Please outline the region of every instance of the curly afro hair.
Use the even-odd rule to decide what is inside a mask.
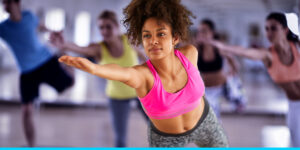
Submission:
[[[172,29],[172,36],[177,35],[183,41],[188,41],[189,35],[189,27],[193,24],[190,18],[196,18],[184,5],[180,4],[180,0],[132,0],[130,4],[123,10],[125,17],[123,22],[127,30],[128,35],[131,40],[132,44],[137,45],[141,44],[142,40],[141,36],[142,32],[142,28],[145,22],[149,18],[154,17],[159,20],[170,25]]]

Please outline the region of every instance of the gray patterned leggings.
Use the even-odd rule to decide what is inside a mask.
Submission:
[[[223,129],[219,123],[212,109],[209,105],[207,101],[205,99],[205,106],[203,114],[197,124],[194,128],[184,133],[180,134],[170,134],[161,132],[157,129],[155,128],[153,124],[150,123],[148,134],[149,146],[152,147],[183,147],[189,143],[195,143],[197,146],[202,147],[228,147],[228,141],[226,136],[224,133]]]

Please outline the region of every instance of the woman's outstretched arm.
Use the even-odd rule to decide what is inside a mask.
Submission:
[[[79,69],[94,75],[110,80],[114,80],[122,82],[133,88],[138,88],[142,85],[143,81],[143,76],[133,67],[122,67],[116,64],[112,64],[100,65],[92,63],[92,62],[85,58],[79,57],[65,56],[59,57],[59,61],[68,65]]]
[[[62,31],[59,32],[52,32],[50,36],[50,41],[52,45],[59,49],[63,51],[69,51],[74,52],[78,54],[82,55],[86,57],[92,57],[100,61],[101,55],[100,57],[101,53],[100,54],[101,49],[100,44],[94,43],[92,43],[87,46],[81,47],[83,46],[79,46],[72,42],[66,42],[62,34]]]
[[[269,59],[269,52],[266,50],[262,49],[248,48],[244,48],[240,46],[235,46],[227,45],[221,42],[217,41],[210,41],[210,44],[214,45],[216,47],[221,51],[225,52],[226,53],[230,53],[235,55],[244,57],[255,60],[260,60],[264,61],[268,59]]]

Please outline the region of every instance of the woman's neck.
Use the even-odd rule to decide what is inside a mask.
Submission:
[[[176,57],[174,51],[172,51],[171,54],[164,58],[159,60],[151,61],[151,62],[155,67],[156,71],[162,76],[175,75],[177,73],[178,69],[177,64],[181,62],[178,62]]]
[[[291,45],[290,45],[288,40],[285,40],[275,45],[274,44],[274,48],[276,52],[279,57],[280,60],[283,64],[288,65],[292,64],[294,61],[293,51]]]
[[[117,36],[116,36],[109,40],[105,41],[106,44],[109,48],[114,47],[120,47],[118,46],[122,45],[122,41],[119,35]]]
[[[274,44],[274,46],[275,50],[279,53],[288,53],[290,49],[290,45],[288,40],[286,39],[282,40],[280,40],[280,42]]]

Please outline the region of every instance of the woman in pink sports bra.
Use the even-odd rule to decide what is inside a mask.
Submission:
[[[225,52],[227,52],[252,59],[259,60],[263,61],[273,81],[283,89],[289,99],[289,110],[287,116],[287,123],[290,130],[291,140],[292,146],[296,147],[300,147],[300,81],[300,56],[299,52],[297,48],[298,41],[298,37],[290,31],[287,25],[287,21],[286,16],[282,13],[276,12],[269,14],[266,20],[266,31],[268,40],[270,41],[272,45],[269,49],[261,50],[251,48],[251,49],[244,48],[237,46],[229,46],[217,41],[205,41],[212,44]]]
[[[187,41],[189,27],[192,23],[190,19],[192,17],[192,13],[180,4],[180,0],[133,0],[124,10],[125,17],[124,22],[129,37],[134,45],[143,44],[145,52],[149,58],[146,63],[132,67],[121,67],[115,64],[111,64],[101,65],[95,64],[84,58],[67,56],[62,56],[59,61],[100,77],[125,83],[135,89],[145,111],[151,121],[149,128],[149,146],[154,147],[182,147],[189,143],[194,142],[199,146],[208,147],[227,147],[228,143],[227,138],[214,113],[207,102],[204,98],[204,93],[205,87],[197,67],[197,50],[194,46],[190,45],[177,49],[174,47],[181,41]]]

